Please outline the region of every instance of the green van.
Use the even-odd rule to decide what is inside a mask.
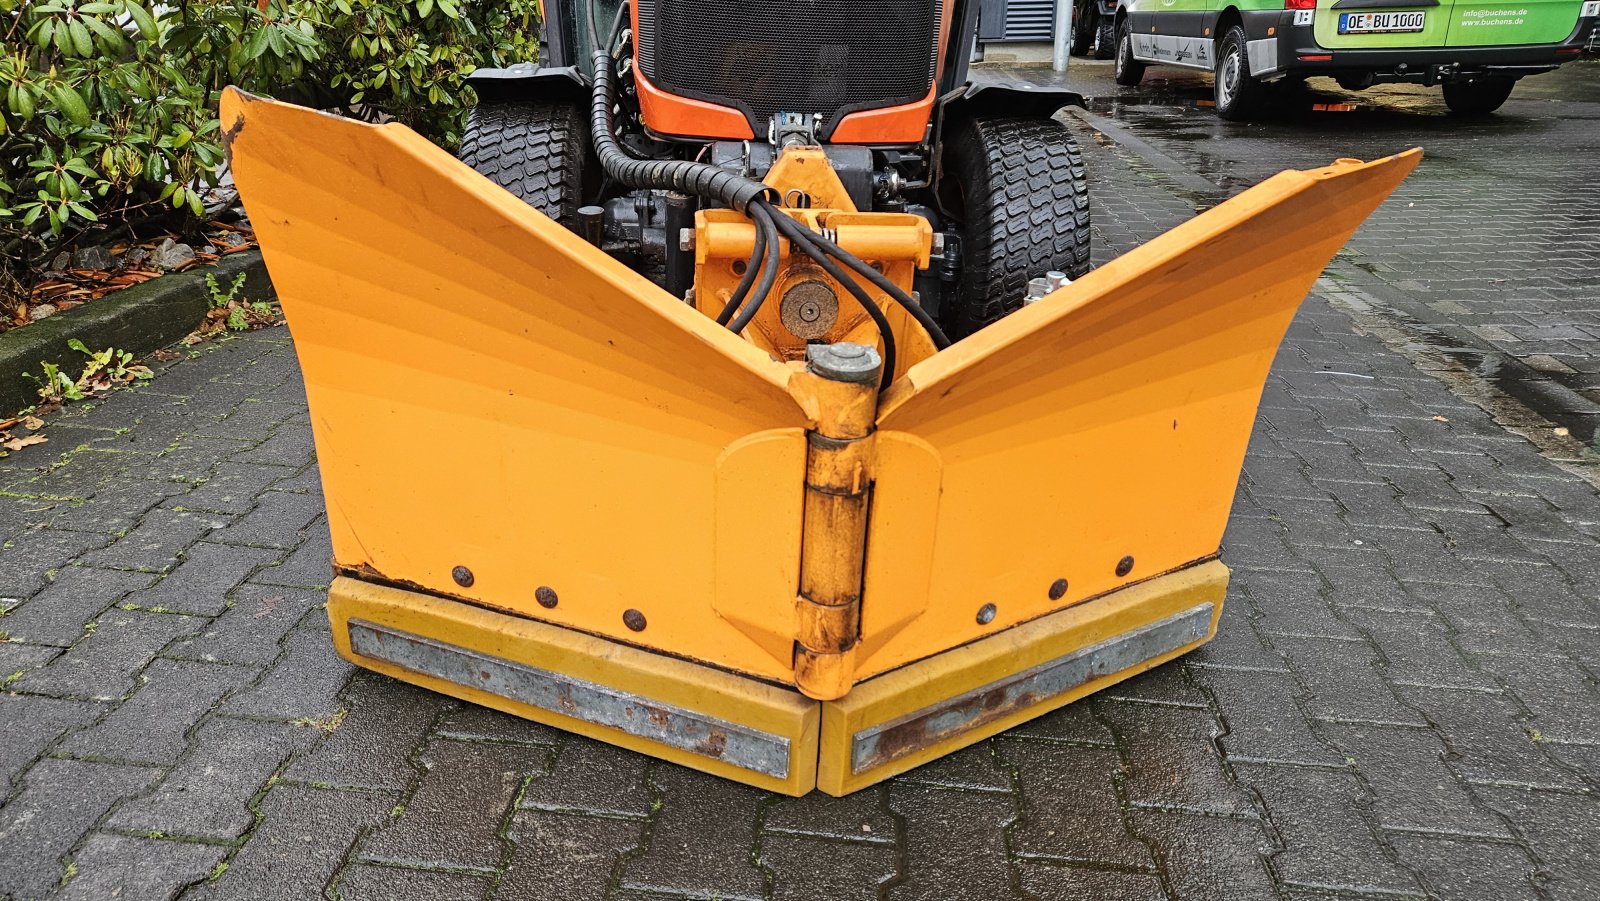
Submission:
[[[1137,85],[1149,63],[1211,70],[1215,75],[1215,102],[1218,115],[1233,120],[1248,118],[1262,107],[1271,83],[1325,74],[1352,91],[1381,82],[1407,81],[1442,85],[1445,102],[1455,114],[1484,115],[1503,105],[1518,77],[1549,71],[1579,56],[1600,14],[1600,0],[1124,0],[1116,8],[1115,78],[1120,85]]]

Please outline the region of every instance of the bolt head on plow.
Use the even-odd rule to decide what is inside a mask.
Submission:
[[[1268,368],[1296,307],[1346,238],[1418,162],[1419,152],[1277,176],[942,351],[914,348],[883,392],[871,333],[808,348],[807,360],[779,360],[753,336],[735,335],[399,125],[371,126],[229,91],[222,102],[234,172],[293,333],[305,375],[339,577],[329,601],[338,651],[359,664],[454,695],[781,792],[848,792],[995,733],[1198,646],[1213,634],[1225,595],[1226,569],[1215,559]],[[903,237],[870,220],[857,220],[870,240],[896,248]],[[822,315],[820,295],[801,297],[793,316]]]

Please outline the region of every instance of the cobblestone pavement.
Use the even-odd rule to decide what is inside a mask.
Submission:
[[[1315,296],[1295,322],[1268,385],[1224,551],[1236,574],[1218,639],[1188,657],[876,788],[842,799],[777,797],[357,672],[334,656],[321,608],[330,548],[302,393],[288,334],[280,328],[238,338],[164,369],[150,387],[75,408],[50,423],[51,443],[13,456],[0,473],[0,680],[0,898],[105,899],[747,899],[1401,899],[1588,901],[1600,894],[1600,497],[1592,487]],[[1169,174],[1083,130],[1095,191],[1101,261],[1191,216],[1195,206]]]

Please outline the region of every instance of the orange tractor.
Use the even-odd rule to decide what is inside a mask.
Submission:
[[[358,664],[423,686],[776,791],[846,793],[933,759],[1193,649],[1215,633],[1228,577],[1217,551],[1267,370],[1291,316],[1330,257],[1416,163],[1417,153],[1280,175],[1092,272],[1087,181],[1080,152],[1054,114],[1075,95],[971,80],[967,72],[977,0],[798,3],[569,0],[545,5],[545,65],[482,71],[460,161],[400,125],[368,125],[230,91],[222,107],[237,182],[258,232],[303,365],[333,538],[335,575],[328,604],[338,651]]]

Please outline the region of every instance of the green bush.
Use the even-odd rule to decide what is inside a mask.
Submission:
[[[0,237],[0,313],[14,308],[29,283],[61,248],[154,228],[193,233],[224,154],[216,112],[217,96],[226,85],[375,119],[396,119],[453,148],[472,97],[463,77],[478,65],[501,65],[537,58],[536,0],[315,0],[308,2],[205,0],[143,5],[136,1],[0,0]]]

